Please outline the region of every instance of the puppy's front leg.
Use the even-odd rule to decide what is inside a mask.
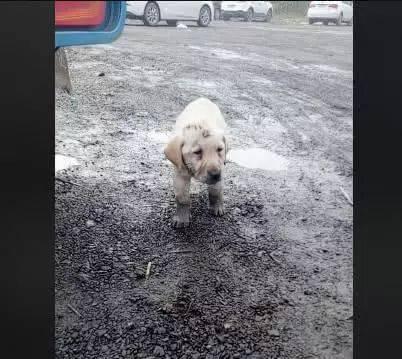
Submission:
[[[216,216],[221,216],[224,214],[223,197],[223,186],[222,181],[219,181],[219,182],[213,185],[209,185],[208,189],[209,191],[209,199],[210,211]]]
[[[173,221],[175,228],[187,227],[189,225],[190,217],[190,188],[191,178],[189,175],[181,173],[176,171],[175,175],[174,184],[175,196],[177,208]]]

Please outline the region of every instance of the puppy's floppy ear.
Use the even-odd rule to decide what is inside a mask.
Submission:
[[[182,168],[184,165],[182,157],[182,154],[183,140],[181,136],[176,136],[168,143],[164,150],[164,153],[167,159],[173,163],[177,168]]]
[[[223,136],[223,140],[225,147],[225,159],[224,163],[226,164],[227,159],[227,155],[229,150],[228,142],[225,136]]]

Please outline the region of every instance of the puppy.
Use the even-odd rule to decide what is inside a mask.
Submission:
[[[224,215],[222,180],[224,167],[228,148],[224,132],[226,124],[218,106],[205,98],[199,98],[189,104],[177,118],[175,128],[175,134],[164,150],[165,156],[175,165],[174,190],[177,208],[173,221],[176,228],[187,227],[190,221],[190,183],[192,178],[208,185],[210,211],[217,216]]]

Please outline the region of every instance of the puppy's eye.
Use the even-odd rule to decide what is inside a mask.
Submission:
[[[193,152],[193,153],[197,155],[201,155],[202,154],[202,150],[200,149]]]

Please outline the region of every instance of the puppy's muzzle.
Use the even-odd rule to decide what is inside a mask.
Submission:
[[[212,171],[208,171],[207,174],[207,183],[210,184],[215,184],[221,180],[221,171],[219,170],[214,170]]]

